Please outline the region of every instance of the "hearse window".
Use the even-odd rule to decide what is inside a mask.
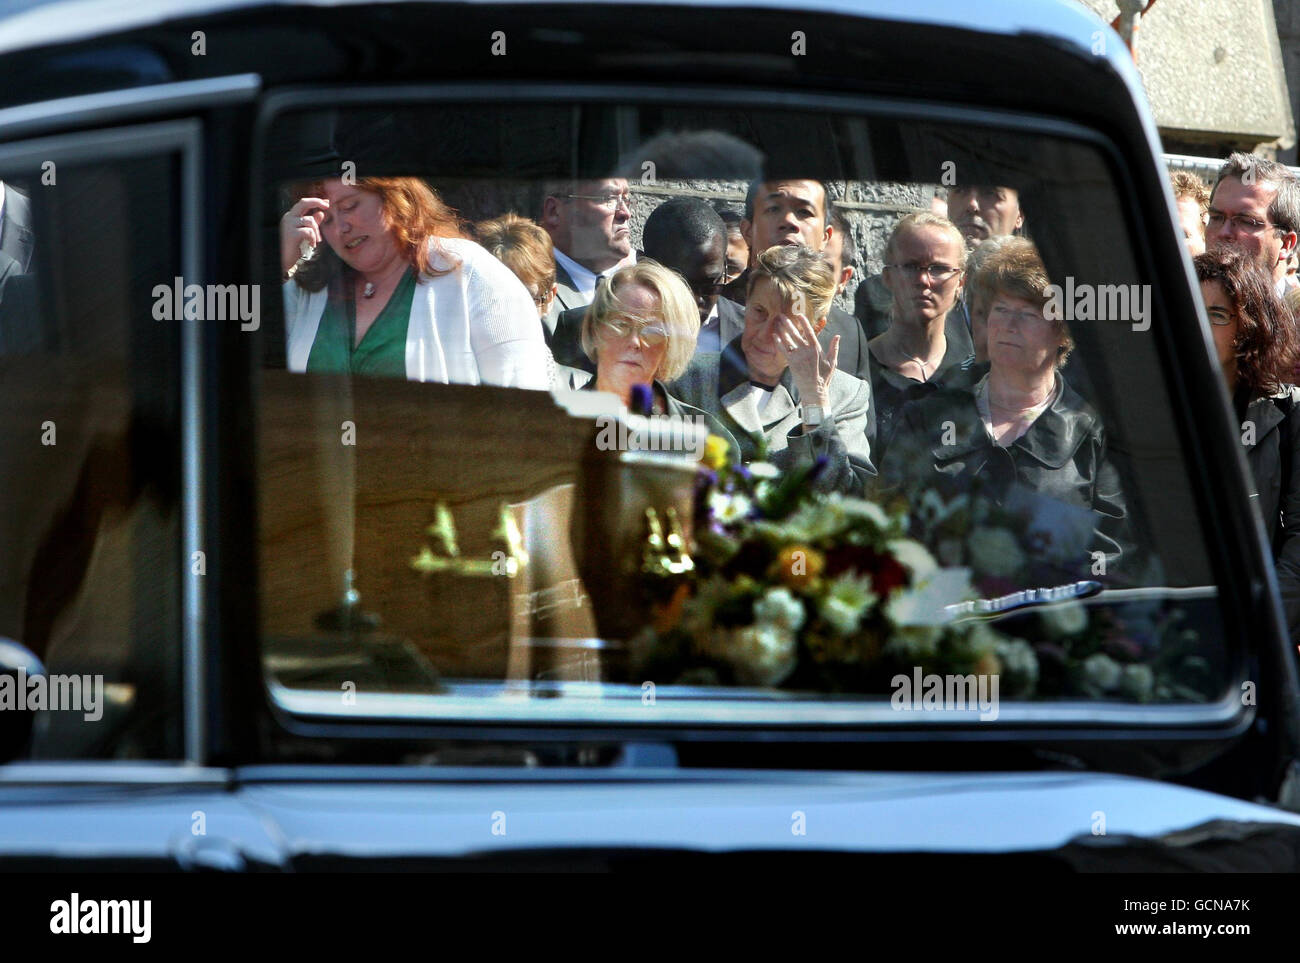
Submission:
[[[981,720],[999,716],[983,702],[1197,703],[1220,699],[1232,683],[1229,639],[1152,329],[1160,324],[1160,294],[1139,266],[1125,201],[1101,151],[1083,135],[878,116],[694,106],[517,103],[295,110],[279,114],[266,132],[265,276],[283,295],[267,306],[260,391],[260,605],[268,681],[283,706],[316,714],[637,721],[906,718],[935,681],[959,679],[981,694]]]
[[[179,454],[178,438],[179,325],[155,321],[153,288],[181,275],[178,209],[179,156],[164,152],[88,162],[88,147],[71,138],[40,158],[0,169],[4,190],[0,251],[0,474],[0,635],[17,641],[38,656],[48,672],[45,684],[0,691],[3,708],[47,708],[36,718],[30,755],[37,759],[176,758],[181,754],[179,656],[179,586],[182,575],[178,536]]]

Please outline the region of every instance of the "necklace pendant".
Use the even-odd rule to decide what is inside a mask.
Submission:
[[[375,286],[373,282],[366,282],[363,289],[363,298],[372,298],[375,292]]]

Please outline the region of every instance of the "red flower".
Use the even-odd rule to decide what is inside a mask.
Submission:
[[[830,578],[850,571],[871,577],[873,591],[883,599],[896,589],[909,585],[909,575],[905,567],[891,555],[877,552],[869,548],[861,546],[844,545],[830,548],[825,552],[826,562],[825,574]]]

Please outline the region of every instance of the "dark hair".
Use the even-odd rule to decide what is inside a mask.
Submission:
[[[841,254],[841,264],[852,266],[856,258],[856,246],[847,219],[838,206],[831,208],[830,222],[835,232],[839,233],[842,241]]]
[[[723,221],[729,236],[740,236],[740,225],[744,215],[731,206],[729,202],[718,201],[713,204],[714,209]]]
[[[674,255],[685,247],[696,248],[718,237],[726,244],[726,228],[724,222],[711,205],[702,199],[691,197],[679,197],[667,200],[655,208],[648,217],[643,229],[642,248],[646,256],[665,264],[673,264],[678,260]]]
[[[744,206],[744,217],[752,222],[754,214],[754,205],[760,190],[764,184],[778,182],[782,180],[792,180],[796,178],[781,178],[777,177],[766,180],[758,179],[751,181],[747,189]],[[823,197],[822,212],[824,216],[828,216],[830,212],[826,209],[832,204],[824,182],[810,179],[797,178],[801,180],[808,180],[812,183],[816,183],[823,190]]]
[[[1249,256],[1234,250],[1221,250],[1197,255],[1193,260],[1199,282],[1218,282],[1235,305],[1239,318],[1237,336],[1234,345],[1238,363],[1237,374],[1239,385],[1248,388],[1252,396],[1275,393],[1291,380],[1300,346],[1295,329],[1295,319],[1275,292],[1271,276]]]
[[[763,153],[751,144],[728,132],[711,130],[664,131],[626,153],[617,164],[618,175],[633,182],[642,182],[645,175],[651,170],[656,180],[706,180],[745,181],[761,175],[764,159]],[[646,161],[653,165],[647,169]]]

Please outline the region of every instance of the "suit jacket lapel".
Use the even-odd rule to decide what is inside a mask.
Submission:
[[[563,266],[557,263],[557,274],[556,278],[557,290],[557,299],[562,306],[562,311],[587,304],[578,291],[572,279]]]
[[[744,307],[725,298],[720,297],[717,303],[720,343],[725,346],[741,336],[744,328]]]

